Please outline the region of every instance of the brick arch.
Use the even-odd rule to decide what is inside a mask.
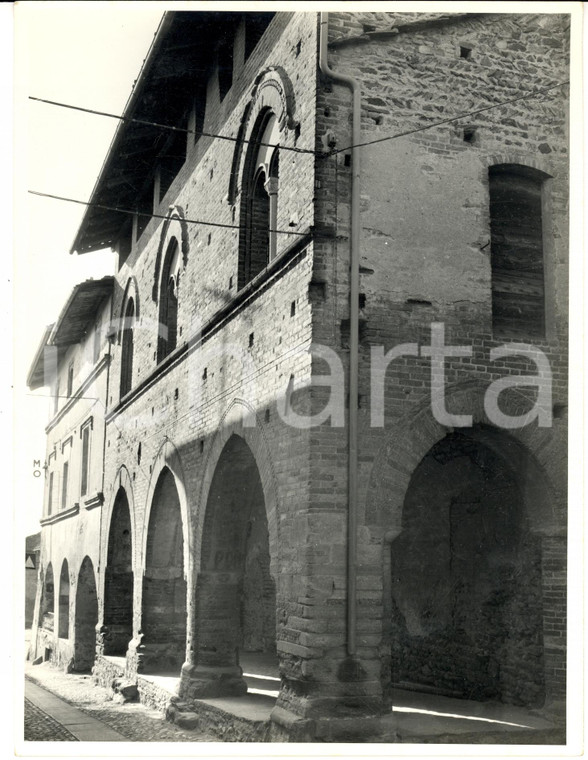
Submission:
[[[234,399],[225,411],[219,423],[205,462],[199,495],[194,530],[195,534],[194,551],[194,567],[200,567],[202,534],[209,492],[216,469],[226,444],[233,435],[241,437],[251,450],[258,469],[263,491],[269,532],[271,568],[272,575],[278,577],[279,546],[277,481],[270,452],[269,444],[250,404],[241,399]],[[244,419],[255,419],[255,425],[244,425]]]
[[[401,533],[403,504],[413,473],[431,448],[453,430],[442,425],[435,420],[430,409],[430,400],[428,394],[390,429],[372,467],[366,502],[366,522],[371,525],[385,527],[389,532],[389,539]],[[552,470],[554,443],[549,429],[530,425],[517,430],[502,431],[487,419],[484,409],[484,395],[489,385],[476,381],[448,386],[446,390],[447,407],[455,414],[471,414],[473,419],[474,428],[456,428],[499,454],[507,441],[514,444],[512,451],[514,457],[526,458],[533,475],[530,485],[531,495],[536,497],[533,509],[527,513],[532,532],[550,533],[558,531],[555,508],[562,498],[555,487],[556,475]],[[518,391],[501,397],[501,408],[505,414],[516,416],[525,412],[528,399]]]
[[[552,163],[549,159],[534,153],[519,151],[506,151],[502,153],[493,154],[483,157],[485,170],[493,166],[505,164],[510,165],[519,165],[532,168],[541,173],[545,178],[549,178],[553,176],[553,170]]]
[[[125,314],[129,300],[132,299],[134,303],[134,318],[136,322],[140,317],[140,307],[139,290],[137,280],[135,276],[131,275],[127,281],[120,306],[116,328],[117,342],[119,345],[122,337]]]
[[[180,247],[182,269],[186,267],[188,258],[189,246],[188,226],[185,220],[185,213],[181,206],[177,205],[171,207],[168,215],[163,224],[155,261],[153,285],[152,290],[152,300],[158,303],[161,283],[160,281],[163,268],[163,257],[167,251],[170,240],[175,237]]]
[[[238,132],[236,145],[234,151],[229,184],[228,197],[229,204],[234,205],[238,199],[247,145],[247,141],[251,139],[254,127],[262,110],[267,109],[271,110],[278,118],[281,132],[286,128],[292,130],[300,123],[295,119],[296,105],[293,85],[283,67],[268,67],[259,73],[255,80],[249,101],[244,110]]]
[[[69,568],[68,559],[64,557],[60,566],[60,572],[58,598],[58,619],[57,623],[58,629],[58,638],[69,638],[70,632],[70,588],[72,585],[72,580]],[[64,590],[63,586],[64,582],[66,585]]]
[[[191,552],[191,536],[188,499],[185,484],[186,480],[180,454],[171,440],[166,439],[159,449],[152,466],[145,506],[141,536],[139,560],[137,564],[144,571],[145,566],[149,521],[155,490],[161,474],[164,468],[168,468],[173,475],[179,499],[184,543],[184,572],[189,588],[191,580],[191,571],[189,559]]]
[[[137,534],[137,520],[135,510],[135,505],[132,479],[130,474],[126,465],[121,465],[118,470],[112,485],[112,492],[104,516],[103,521],[104,531],[102,543],[102,547],[104,555],[101,559],[100,566],[105,567],[107,562],[108,540],[114,507],[119,490],[123,489],[127,498],[129,509],[131,524],[131,533],[133,564],[133,569],[135,573],[139,565],[140,555],[138,554],[140,543],[136,538]],[[101,585],[103,585],[103,574],[101,574]]]
[[[98,622],[98,597],[96,581],[96,574],[93,563],[90,557],[86,555],[81,562],[77,572],[75,591],[75,604],[74,613],[75,623],[74,646],[74,670],[78,672],[89,671],[94,664],[96,651],[96,638]]]
[[[41,600],[39,616],[39,627],[44,629],[46,615],[50,614],[54,615],[55,611],[55,573],[53,568],[53,564],[50,560],[43,569],[41,567]],[[48,581],[50,581],[54,589],[51,594],[48,593],[47,588]],[[56,633],[55,628],[53,633]]]
[[[136,565],[136,547],[134,503],[131,480],[126,467],[122,466],[118,471],[104,524],[105,531],[102,543],[104,555],[101,564],[102,571],[99,575],[98,582],[100,587],[99,600],[100,637],[101,651],[105,654],[120,655],[124,653],[129,642],[133,636],[134,606],[133,602],[134,590],[134,578],[137,572]],[[115,550],[111,558],[111,540],[113,533],[114,509],[122,492],[126,501],[130,530],[130,558],[131,570],[121,567],[120,558],[129,556],[123,551]],[[117,533],[120,524],[120,511],[117,523]]]

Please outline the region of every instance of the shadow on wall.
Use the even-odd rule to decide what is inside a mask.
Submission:
[[[430,449],[413,474],[404,502],[403,531],[391,545],[392,601],[392,679],[396,684],[416,685],[453,696],[480,700],[495,699],[514,704],[541,705],[545,697],[543,656],[540,545],[527,524],[525,495],[518,476],[496,452],[462,432],[449,434]]]

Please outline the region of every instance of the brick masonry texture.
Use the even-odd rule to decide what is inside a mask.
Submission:
[[[116,274],[110,315],[116,328],[110,349],[105,423],[102,507],[43,528],[42,573],[51,560],[56,584],[63,555],[70,561],[72,598],[83,556],[90,557],[96,572],[98,653],[129,635],[125,677],[136,678],[166,664],[180,680],[181,698],[244,693],[237,652],[244,647],[274,658],[281,680],[273,735],[296,737],[312,716],[316,722],[379,715],[389,708],[391,683],[401,681],[455,695],[537,706],[561,702],[565,696],[568,194],[567,89],[561,85],[538,97],[527,94],[568,80],[568,16],[553,14],[330,13],[329,62],[333,69],[356,77],[361,89],[361,142],[412,132],[360,148],[361,172],[357,661],[351,670],[347,656],[347,428],[327,424],[302,430],[283,423],[277,409],[294,382],[293,408],[316,414],[328,402],[329,389],[310,385],[311,375],[329,372],[323,360],[309,353],[311,342],[331,348],[349,371],[349,238],[351,187],[351,99],[349,89],[325,77],[318,68],[318,16],[313,13],[277,13],[247,61],[242,60],[243,26],[236,33],[233,85],[221,101],[216,68],[209,73],[203,129],[231,136],[253,127],[242,114],[278,102],[266,82],[276,80],[287,94],[281,145],[319,151],[341,151],[329,156],[280,151],[277,223],[277,262],[238,294],[239,231],[184,222],[192,218],[239,226],[242,203],[230,185],[232,166],[242,167],[233,142],[188,136],[187,159],[154,211],[169,219],[151,219]],[[501,430],[488,419],[483,398],[490,383],[506,376],[536,375],[534,363],[519,355],[491,362],[490,351],[506,341],[493,333],[489,168],[498,164],[521,165],[541,172],[546,336],[530,341],[548,357],[553,379],[553,426]],[[472,355],[445,361],[448,412],[473,415],[473,428],[449,430],[431,412],[431,360],[407,353],[389,363],[383,387],[383,426],[371,425],[373,347],[430,346],[433,322],[444,323],[446,344],[471,346]],[[178,303],[177,348],[158,363],[159,292],[169,244],[174,236],[180,245],[175,270]],[[134,304],[132,391],[120,399],[121,321],[131,296]],[[537,390],[516,388],[500,394],[500,409],[514,417],[532,408]],[[67,664],[73,646],[40,629],[57,663]],[[128,548],[109,558],[109,540],[117,534]],[[437,126],[433,123],[487,107],[483,112]],[[73,423],[63,420],[64,432],[50,431],[50,449]],[[117,509],[123,494],[129,510]]]

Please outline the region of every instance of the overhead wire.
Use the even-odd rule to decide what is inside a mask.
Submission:
[[[28,96],[30,100],[56,106],[91,114],[98,115],[119,120],[158,128],[198,136],[208,137],[243,144],[251,144],[263,147],[276,147],[275,144],[263,142],[258,140],[252,140],[209,132],[207,131],[175,126],[138,118],[115,114],[47,99],[32,96]],[[278,147],[283,150],[304,154],[328,154],[328,152],[283,145],[281,143]]]
[[[476,115],[546,93],[554,89],[571,84],[568,79],[543,88],[530,91],[514,98],[494,103],[441,120],[415,128],[396,133],[342,148],[325,151],[319,151],[282,145],[278,145],[279,149],[300,153],[316,155],[321,158],[327,158],[352,149],[356,147],[363,147],[406,136]],[[267,147],[277,147],[273,144],[253,140],[169,125],[96,110],[52,100],[29,96],[30,100],[92,114],[145,125],[153,126],[163,129],[214,138],[244,144],[252,144]]]
[[[98,203],[90,201],[84,201],[80,200],[34,190],[28,190],[28,194],[63,201],[85,206],[98,208],[109,211],[160,219],[166,220],[170,219],[168,215],[146,212]],[[182,218],[183,222],[211,227],[240,230],[245,229],[244,225],[239,225],[201,220]],[[310,233],[291,230],[269,229],[266,227],[248,227],[247,229],[303,237],[305,237]],[[329,239],[333,236],[326,236],[319,233],[313,233],[314,237],[328,237]]]
[[[452,117],[419,127],[370,140],[331,151],[329,155],[334,155],[351,150],[358,147],[363,147],[395,139],[424,131],[429,129],[483,113],[493,109],[516,103],[516,102],[541,95],[559,87],[565,86],[570,84],[569,80],[565,80],[541,89],[528,92],[518,97],[492,104],[467,112],[462,113]]]

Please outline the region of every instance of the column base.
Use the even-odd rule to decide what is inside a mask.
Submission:
[[[216,666],[190,665],[186,664],[182,669],[180,692],[183,699],[199,699],[216,697],[244,696],[247,692],[247,685],[240,666],[234,665],[224,667]]]
[[[391,713],[384,715],[376,716],[356,715],[352,717],[329,717],[325,716],[314,719],[303,718],[282,707],[275,707],[271,715],[271,724],[269,734],[269,741],[276,742],[307,742],[364,743],[368,742],[391,743],[398,741],[398,736],[395,725],[395,721]]]

